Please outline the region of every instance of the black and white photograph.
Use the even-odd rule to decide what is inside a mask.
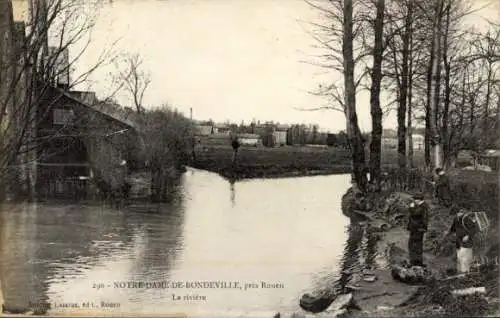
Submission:
[[[166,317],[223,318],[500,317],[499,271],[500,93],[500,0],[0,0],[0,300],[2,317]]]

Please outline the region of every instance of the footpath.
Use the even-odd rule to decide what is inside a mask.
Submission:
[[[429,209],[429,228],[424,237],[424,262],[432,275],[432,279],[424,284],[412,285],[400,282],[394,279],[390,268],[375,270],[376,281],[372,283],[361,280],[358,290],[353,291],[353,296],[360,310],[352,310],[348,312],[348,317],[397,317],[426,316],[439,317],[452,316],[456,317],[473,316],[497,316],[500,312],[498,293],[498,246],[494,243],[498,241],[498,234],[493,224],[478,242],[476,247],[488,261],[474,268],[473,272],[467,275],[456,275],[454,271],[456,267],[455,244],[453,237],[445,237],[452,223],[453,216],[448,209],[435,204],[432,199],[426,199]],[[408,260],[408,240],[409,234],[405,228],[409,204],[411,200],[411,195],[404,193],[393,193],[386,199],[384,208],[372,212],[368,222],[380,229],[381,220],[388,222],[387,231],[381,231],[378,246],[378,251],[385,254],[392,268]],[[452,293],[472,287],[479,288],[480,292],[457,296]]]

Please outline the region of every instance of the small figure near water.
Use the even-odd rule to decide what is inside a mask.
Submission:
[[[231,145],[233,149],[232,163],[235,164],[236,160],[237,153],[240,146],[240,143],[237,136],[232,136],[231,139]]]
[[[449,178],[445,172],[442,168],[435,168],[436,176],[436,181],[434,182],[435,186],[435,196],[437,199],[439,204],[449,208],[452,204],[451,189]]]
[[[456,215],[447,236],[451,236],[454,232],[456,236],[456,246],[457,268],[457,273],[466,273],[470,271],[473,259],[473,240],[475,236],[479,231],[479,227],[476,220],[472,215],[472,213],[467,213],[466,209],[460,209]]]
[[[423,240],[424,234],[427,230],[428,226],[428,207],[424,200],[423,195],[415,195],[412,203],[410,203],[408,224],[406,229],[410,232],[408,244],[410,262],[412,266],[424,266],[423,261]]]

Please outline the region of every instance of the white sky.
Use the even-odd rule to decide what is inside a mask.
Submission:
[[[193,116],[197,119],[230,120],[234,122],[257,120],[272,120],[284,123],[317,123],[324,129],[335,131],[345,129],[345,120],[342,113],[330,111],[306,112],[293,109],[325,105],[326,100],[308,93],[329,79],[324,70],[301,61],[313,60],[315,42],[305,30],[307,26],[303,21],[317,21],[318,13],[301,0],[114,0],[101,11],[99,20],[92,37],[92,45],[77,65],[77,70],[84,70],[93,65],[101,51],[119,38],[114,50],[125,52],[139,52],[145,61],[144,68],[152,74],[152,83],[145,95],[145,105],[168,103],[189,115],[189,108],[193,107]],[[114,66],[100,68],[92,78],[94,84],[80,88],[95,90],[101,97],[109,95],[109,72],[114,72]],[[478,1],[475,5],[491,2],[491,6],[469,17],[468,24],[483,24],[481,15],[500,21],[499,1]],[[362,130],[371,130],[368,93],[360,93],[357,100],[358,114]],[[394,111],[384,123],[385,127],[396,127]],[[132,104],[127,95],[119,94],[118,99],[123,105]]]

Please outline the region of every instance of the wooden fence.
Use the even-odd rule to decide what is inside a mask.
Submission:
[[[87,198],[89,191],[89,181],[76,178],[67,178],[65,179],[49,179],[40,181],[39,186],[38,193],[40,198],[45,199],[72,199],[79,200]]]
[[[406,169],[392,168],[393,169],[388,169],[383,172],[381,184],[383,190],[392,192],[399,191],[403,191],[413,193],[432,194],[434,193],[433,178],[433,174],[425,169],[421,168]]]

